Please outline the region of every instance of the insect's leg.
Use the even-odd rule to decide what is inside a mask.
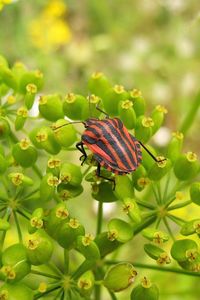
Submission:
[[[99,177],[107,180],[113,182],[113,190],[115,190],[116,184],[115,179],[108,178],[104,176],[103,177],[100,173],[100,167],[101,169],[100,163],[98,163],[96,173],[97,176]]]
[[[83,154],[80,158],[80,160],[81,160],[83,156],[83,160],[81,164],[82,166],[85,161],[87,157],[87,155],[83,146],[83,142],[79,142],[76,144],[76,148]]]
[[[146,150],[144,151],[148,151],[147,152],[154,160],[155,161],[158,163],[162,162],[166,160],[166,158],[160,159],[160,160],[155,157],[148,149],[143,143],[139,141],[140,145]]]
[[[109,115],[98,106],[98,103],[96,106],[96,109],[104,114],[105,114],[106,118],[109,118]]]

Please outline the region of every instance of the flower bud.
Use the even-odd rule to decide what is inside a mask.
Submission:
[[[136,121],[136,116],[135,112],[133,108],[133,102],[129,100],[124,100],[119,103],[119,114],[120,118],[125,126],[125,127],[129,129],[133,129],[135,127]]]
[[[185,236],[191,235],[195,233],[200,234],[200,219],[195,219],[188,222],[185,222],[181,229],[180,233]]]
[[[61,225],[56,238],[58,243],[64,248],[69,249],[73,248],[75,246],[76,240],[78,236],[82,236],[85,234],[85,230],[83,226],[81,225],[77,219],[73,218],[72,218],[67,222],[66,222]]]
[[[181,180],[189,180],[193,178],[197,175],[199,168],[199,163],[197,159],[197,155],[195,153],[191,152],[187,152],[186,154],[183,154],[176,159],[174,166],[174,172],[176,177]]]
[[[142,284],[138,285],[132,290],[130,299],[133,300],[158,300],[159,298],[159,292],[158,287],[154,284],[153,284],[145,277],[143,278]]]
[[[53,130],[51,128],[44,126],[33,130],[30,134],[29,136],[32,142],[35,146],[37,148],[43,149],[49,153],[54,155],[58,153],[61,149],[61,147],[56,140]]]
[[[170,141],[168,146],[167,157],[169,157],[173,163],[174,163],[179,156],[180,156],[182,148],[184,135],[180,132],[173,132],[171,141]]]
[[[133,108],[135,112],[137,117],[143,115],[144,115],[146,107],[145,101],[140,90],[134,89],[133,90],[129,92],[129,98],[133,103]]]
[[[118,111],[119,103],[120,101],[128,99],[128,92],[126,91],[125,90],[123,86],[119,85],[115,85],[114,87],[107,89],[107,91],[102,99],[104,107],[106,111],[110,116],[114,116],[118,115]]]
[[[5,118],[1,117],[0,118],[0,140],[4,139],[8,137],[10,133],[10,126],[8,122]]]
[[[145,228],[142,232],[142,234],[144,237],[157,244],[161,244],[162,246],[162,243],[168,241],[169,237],[165,232],[155,229],[157,228],[152,228],[148,227],[150,228]]]
[[[103,73],[99,72],[96,72],[92,74],[92,75],[89,79],[88,85],[89,89],[90,92],[95,95],[100,96],[98,97],[103,98],[109,88],[111,88],[111,85],[107,78]]]
[[[25,107],[20,107],[17,111],[17,115],[15,121],[15,128],[17,131],[23,128],[24,125],[26,121],[28,114],[27,108]]]
[[[134,281],[136,276],[137,276],[137,272],[131,263],[120,263],[110,268],[107,272],[104,278],[103,285],[108,289],[114,292],[119,292],[129,287]]]
[[[157,105],[155,109],[153,111],[151,117],[154,123],[154,125],[152,129],[153,133],[153,134],[160,128],[163,123],[165,115],[168,111],[167,110],[164,106],[158,105]]]
[[[24,98],[25,104],[28,110],[31,109],[34,103],[35,98],[37,91],[37,86],[35,84],[29,83],[26,87],[26,93]]]
[[[120,242],[123,243],[125,243],[133,238],[133,229],[130,224],[120,219],[114,218],[115,219],[111,219],[108,223],[108,227],[109,233],[113,235],[113,239],[115,239]]]
[[[29,260],[31,264],[36,265],[40,265],[46,263],[50,260],[53,250],[53,245],[50,239],[47,235],[42,229],[38,229],[35,233],[31,234],[26,237],[26,243],[25,243],[27,255]]]
[[[100,257],[100,253],[97,244],[93,241],[93,237],[91,234],[87,234],[84,236],[78,236],[76,242],[76,250],[77,250],[82,253],[84,257],[88,260],[98,260]]]
[[[15,91],[16,91],[18,86],[17,81],[13,73],[9,68],[4,66],[5,67],[1,66],[0,69],[0,76],[2,79],[3,83],[4,83],[9,87],[13,89]]]
[[[158,156],[157,159],[161,162],[155,162],[154,160],[154,163],[150,169],[148,173],[148,176],[150,180],[158,181],[159,180],[163,177],[164,177],[166,173],[170,170],[171,166],[171,161],[169,159],[165,160],[162,160],[165,158],[162,156]]]
[[[81,95],[70,93],[68,94],[67,94],[64,100],[63,107],[64,114],[68,117],[73,120],[84,120],[84,113],[87,108],[89,105],[89,103],[85,97]]]
[[[37,150],[31,145],[29,141],[25,138],[26,139],[23,139],[18,143],[14,145],[12,150],[12,154],[16,162],[20,164],[22,167],[26,168],[31,166],[36,162],[37,158]]]
[[[56,177],[52,175],[54,174],[49,173],[42,177],[40,185],[40,190],[41,200],[45,202],[48,201],[50,201],[52,198],[56,187],[59,183],[59,179]]]
[[[2,255],[2,262],[3,266],[0,270],[1,275],[4,275],[5,280],[8,282],[15,282],[20,280],[23,278],[30,272],[31,266],[27,259],[26,251],[25,247],[21,244],[15,244],[5,249]]]
[[[141,221],[141,213],[139,208],[136,202],[133,198],[124,198],[123,201],[123,211],[136,223],[140,223]]]
[[[42,116],[46,119],[50,121],[56,121],[64,117],[63,106],[61,99],[61,97],[57,94],[53,94],[55,95],[45,95],[40,97],[39,102],[39,111]]]
[[[30,219],[30,221],[28,230],[30,234],[31,234],[38,230],[39,229],[43,228],[44,222],[43,223],[44,213],[43,208],[38,208],[34,210]]]
[[[59,145],[62,147],[67,148],[71,146],[77,139],[77,137],[76,132],[72,124],[71,124],[64,119],[61,119],[54,123],[52,127],[54,131],[53,130],[56,141],[60,144]],[[68,124],[68,125],[58,128],[60,126],[65,125],[63,124]],[[56,129],[57,128],[59,129]]]
[[[48,234],[52,237],[56,239],[57,237],[57,235],[62,225],[68,221],[69,219],[69,213],[65,202],[62,202],[58,204],[52,209],[51,209],[49,214],[46,218],[45,223],[45,229]]]
[[[195,182],[191,184],[190,189],[190,197],[192,202],[198,205],[200,205],[200,182]]]
[[[118,200],[113,190],[113,185],[109,182],[101,182],[101,183],[97,185],[98,184],[93,184],[92,187],[92,196],[95,200],[105,202],[116,202]]]
[[[190,251],[194,251],[197,252],[198,248],[198,247],[197,243],[193,240],[189,239],[182,239],[174,242],[171,249],[171,254],[174,259],[179,262],[183,262],[188,260],[189,258],[188,254]]]
[[[152,129],[154,125],[154,122],[152,118],[143,116],[141,116],[137,118],[135,130],[135,135],[137,139],[144,143],[145,143],[149,140],[153,133]]]
[[[38,70],[34,71],[27,71],[21,76],[19,84],[19,89],[20,93],[25,94],[26,94],[27,91],[26,88],[28,84],[34,84],[37,88],[38,92],[39,91],[42,89],[44,82],[43,77],[43,73]]]
[[[79,277],[77,284],[78,287],[81,295],[84,296],[90,296],[92,292],[95,283],[95,279],[92,270],[91,272],[90,270],[86,272]]]
[[[145,244],[144,247],[144,249],[148,256],[157,261],[158,260],[165,254],[166,256],[166,252],[161,248],[156,245],[148,243],[149,244]]]
[[[118,199],[123,200],[125,198],[132,198],[134,194],[134,191],[132,183],[129,177],[127,176],[120,176],[120,175],[115,177],[116,186],[114,192],[114,193]]]
[[[122,243],[113,238],[113,236],[111,232],[103,232],[96,236],[95,241],[100,251],[101,257],[103,257],[117,249]]]
[[[143,165],[140,165],[132,174],[132,178],[133,184],[136,190],[141,191],[150,183],[150,179],[148,177],[147,172]]]
[[[76,164],[68,163],[63,163],[61,167],[60,174],[60,179],[62,182],[63,183],[69,183],[70,185],[75,186],[81,185],[82,179],[82,175],[81,171],[80,166],[74,165]]]
[[[23,283],[18,283],[12,284],[6,283],[0,287],[0,299],[5,300],[13,300],[17,299],[24,300],[33,300],[34,298],[33,290],[31,289]]]
[[[98,117],[102,114],[101,113],[97,108],[97,106],[101,109],[103,110],[101,99],[97,96],[93,94],[92,94],[88,96],[87,97],[88,105],[83,107],[82,112],[82,119],[84,120],[92,118],[100,118]]]

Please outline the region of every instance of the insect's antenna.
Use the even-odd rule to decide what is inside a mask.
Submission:
[[[56,130],[68,125],[75,124],[80,124],[80,123],[84,125],[85,125],[85,122],[79,121],[75,121],[73,122],[72,122],[65,124],[62,125],[57,127],[53,125],[50,127],[54,130]]]
[[[145,150],[154,160],[155,161],[158,163],[159,163],[166,160],[166,158],[160,159],[160,160],[155,157],[148,149],[143,143],[139,141],[140,144]]]

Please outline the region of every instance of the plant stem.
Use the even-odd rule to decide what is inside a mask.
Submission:
[[[13,211],[13,213],[16,225],[18,234],[19,242],[22,243],[22,234],[20,226],[16,212],[17,211]]]
[[[56,275],[45,273],[47,272],[43,272],[35,270],[31,270],[32,275],[33,274],[42,276],[58,280],[60,280],[60,277]]]
[[[173,241],[175,241],[175,238],[171,229],[169,225],[168,221],[164,216],[163,221]]]
[[[41,179],[43,176],[40,170],[36,164],[35,163],[32,167],[33,171],[35,172],[39,179]]]
[[[96,235],[100,234],[102,226],[103,216],[103,203],[102,201],[98,201],[98,209],[97,220],[97,224]]]
[[[161,191],[160,182],[157,182],[156,185],[158,194],[159,202],[162,203],[162,198]]]
[[[182,226],[185,222],[186,221],[182,219],[169,213],[167,213],[167,217],[168,217],[174,222],[180,226]]]
[[[168,207],[167,211],[168,209],[168,211],[181,208],[186,206],[192,203],[192,202],[193,201],[189,200],[187,201],[173,205],[173,206]]]
[[[155,189],[153,185],[155,183],[152,183],[152,190],[157,204],[159,205],[160,204],[160,200],[158,195],[157,194]]]
[[[117,300],[117,298],[114,293],[109,290],[108,291],[110,295],[112,300]]]
[[[85,177],[92,167],[90,166],[89,165],[83,173],[82,172],[83,177]]]
[[[64,250],[64,274],[68,274],[69,270],[69,250],[65,249]]]
[[[61,288],[60,284],[58,284],[58,285],[49,289],[42,293],[38,293],[35,295],[34,296],[34,300],[41,298],[43,298],[43,296],[48,294],[56,290]]]
[[[147,201],[141,201],[143,200],[136,199],[137,204],[140,206],[144,207],[148,209],[155,210],[156,207],[152,204],[150,203],[145,202]]]

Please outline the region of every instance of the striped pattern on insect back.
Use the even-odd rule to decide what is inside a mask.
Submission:
[[[95,159],[103,166],[107,169],[117,174],[126,174],[131,172],[135,170],[138,166],[142,159],[141,155],[140,146],[139,142],[131,135],[120,120],[116,118],[112,119],[108,118],[107,119],[101,120],[96,119],[91,122],[88,121],[86,129],[82,136],[82,141],[94,154]]]

